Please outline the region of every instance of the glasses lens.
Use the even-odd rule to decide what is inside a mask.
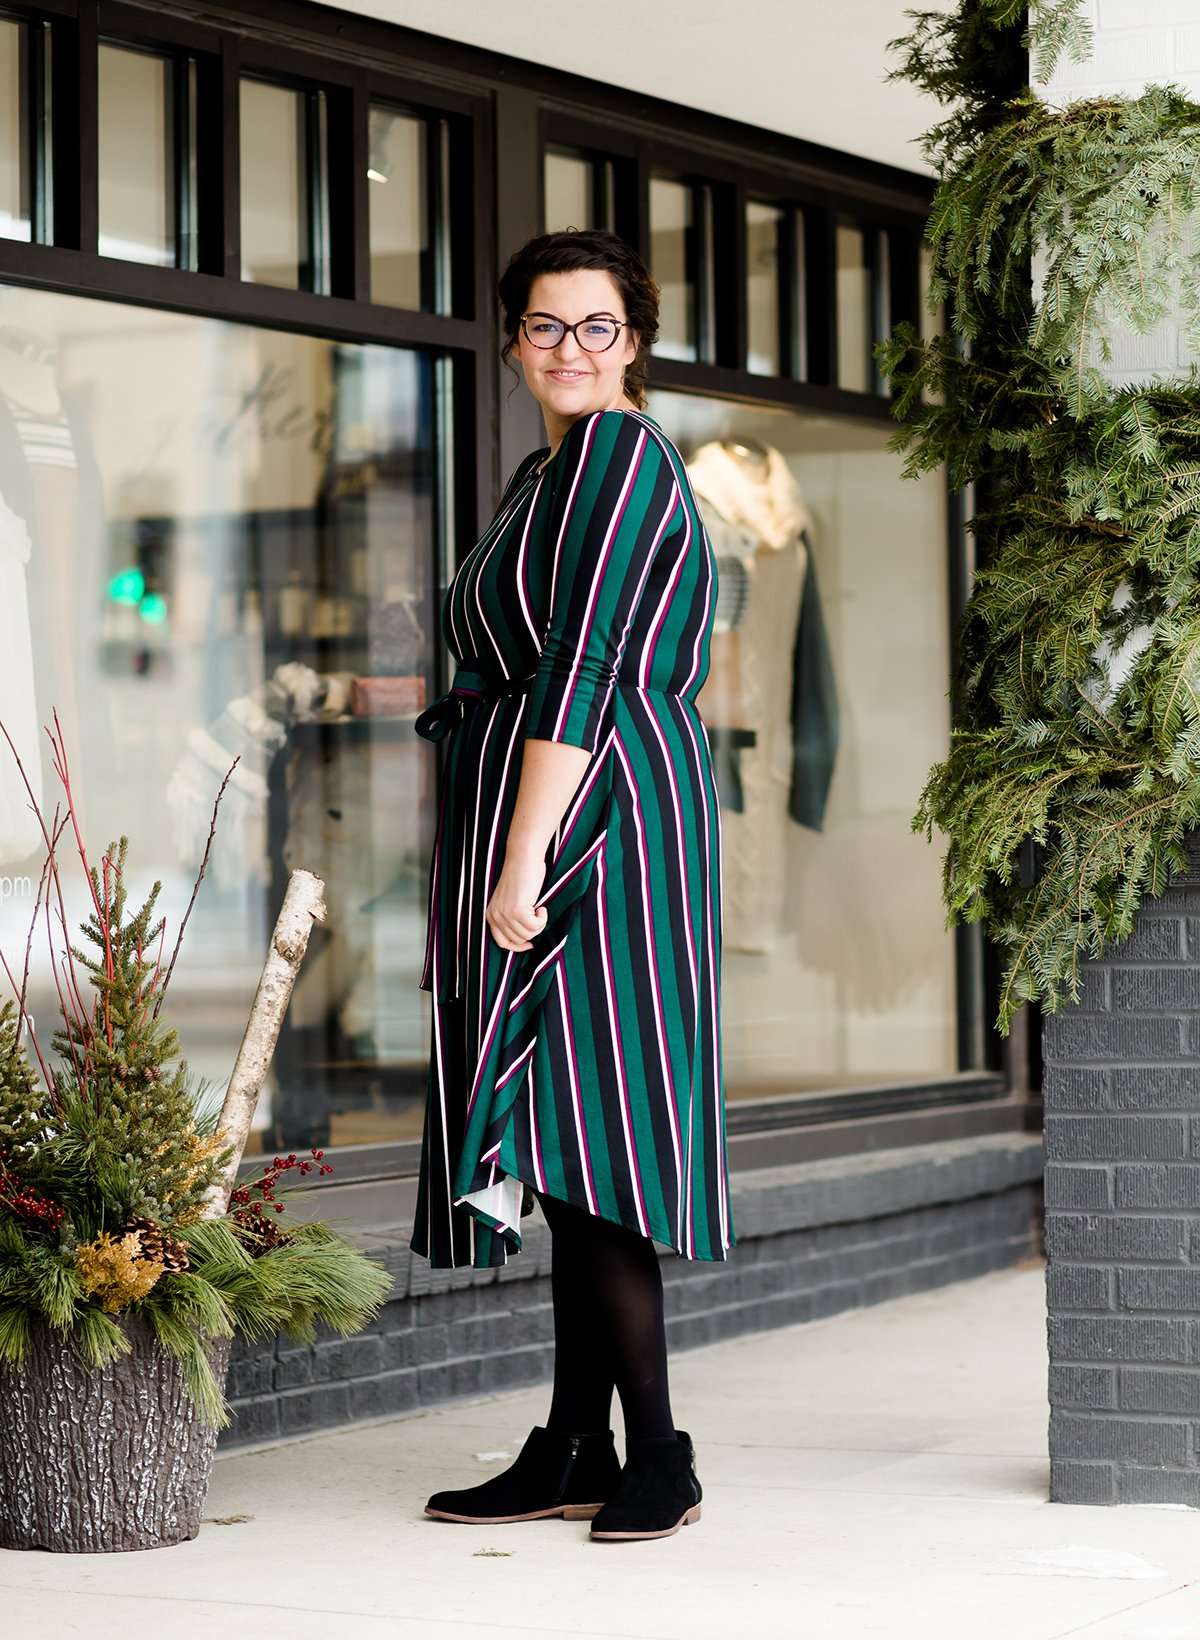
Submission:
[[[592,319],[581,325],[576,333],[583,347],[590,351],[602,351],[611,345],[617,333],[617,327],[612,321],[601,319]]]
[[[526,320],[526,332],[529,338],[535,345],[548,348],[556,346],[562,340],[564,328],[561,322],[544,316],[532,316]]]

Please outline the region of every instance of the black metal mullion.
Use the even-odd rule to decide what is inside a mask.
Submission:
[[[193,228],[196,238],[194,259],[195,271],[210,275],[222,275],[225,271],[223,220],[224,212],[224,154],[225,150],[223,64],[220,54],[199,53],[194,60],[195,104],[194,112],[195,190],[193,205]]]
[[[797,278],[795,220],[794,210],[786,203],[776,206],[779,212],[777,230],[777,306],[778,348],[777,373],[782,376],[793,376],[795,372],[795,323]]]
[[[370,301],[369,193],[368,160],[369,101],[366,71],[356,74],[350,89],[333,88],[328,97],[329,236],[331,263],[331,293],[360,303]]]
[[[805,256],[807,293],[806,314],[808,364],[805,383],[820,388],[835,389],[837,385],[837,335],[839,320],[837,309],[836,250],[835,213],[831,207],[812,207],[806,212],[805,233]]]
[[[240,108],[241,57],[240,44],[235,36],[229,35],[223,38],[220,65],[220,98],[218,115],[220,135],[220,169],[221,275],[228,280],[241,282],[241,196],[240,151],[241,131]]]
[[[75,200],[75,210],[71,213],[72,245],[87,257],[98,253],[98,41],[97,8],[95,0],[84,0],[80,7],[76,32],[75,92],[68,164]]]

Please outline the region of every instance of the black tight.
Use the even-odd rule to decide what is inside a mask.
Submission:
[[[610,1428],[612,1391],[617,1388],[623,1414],[626,1438],[671,1435],[674,1431],[669,1397],[662,1275],[653,1240],[565,1201],[535,1192],[552,1234],[552,1290],[556,1344],[552,1405],[545,1426],[566,1433],[589,1433]]]

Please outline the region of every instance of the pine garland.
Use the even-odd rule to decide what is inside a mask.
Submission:
[[[934,257],[929,306],[949,300],[953,330],[924,344],[906,321],[876,351],[895,393],[893,448],[906,452],[906,477],[944,465],[952,487],[978,483],[983,502],[970,522],[980,565],[958,635],[950,755],[930,771],[912,827],[948,839],[942,883],[948,923],[981,921],[1007,954],[997,1025],[1005,1033],[1020,1003],[1037,996],[1049,1012],[1079,998],[1081,960],[1128,934],[1144,894],[1159,894],[1188,862],[1184,840],[1200,823],[1200,384],[1198,372],[1115,388],[1103,375],[1115,326],[1143,333],[1178,310],[1191,345],[1200,347],[1200,250],[1193,217],[1200,202],[1200,108],[1175,87],[1151,87],[1139,98],[1101,97],[1055,109],[1025,87],[1012,96],[987,77],[1010,58],[1015,30],[1047,78],[1060,51],[1086,52],[1090,34],[1075,0],[1031,7],[1028,28],[1009,0],[972,0],[952,15],[920,14],[897,73],[959,107],[922,144],[940,177],[926,233]],[[1020,870],[1032,843],[1039,869]]]

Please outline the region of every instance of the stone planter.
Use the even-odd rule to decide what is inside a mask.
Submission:
[[[1145,899],[1130,937],[1084,967],[1081,1001],[1044,1021],[1045,1182],[1049,1371],[1050,1501],[1099,1504],[1148,1503],[1200,1506],[1200,849],[1194,836],[1188,841],[1192,864],[1161,896]]]
[[[219,1432],[196,1417],[178,1362],[160,1348],[146,1317],[116,1317],[133,1346],[131,1352],[101,1369],[91,1371],[77,1358],[72,1344],[40,1320],[34,1323],[30,1354],[23,1368],[0,1370],[0,1547],[74,1553],[113,1552],[162,1547],[196,1537]],[[224,1385],[231,1339],[210,1340],[207,1351],[218,1384]]]

